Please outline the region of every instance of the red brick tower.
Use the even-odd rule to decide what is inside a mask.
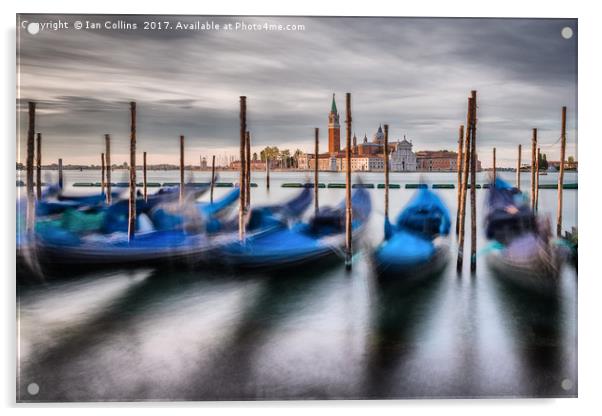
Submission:
[[[338,153],[340,150],[340,131],[339,116],[336,105],[335,100],[335,94],[333,94],[332,102],[331,106],[331,110],[329,114],[328,134],[329,140],[329,153],[332,155]]]

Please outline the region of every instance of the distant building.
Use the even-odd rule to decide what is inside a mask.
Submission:
[[[417,166],[417,171],[457,171],[457,153],[452,151],[442,150],[437,151],[420,151],[416,152]],[[481,172],[481,163],[478,159],[477,162],[476,170]]]
[[[351,171],[384,171],[384,158],[381,156],[351,156]],[[347,167],[347,158],[340,158],[340,168],[337,170],[346,171]]]
[[[565,160],[564,166],[565,170],[577,170],[578,168],[578,162],[576,161],[569,162],[568,160]],[[560,167],[560,161],[547,161],[548,165],[548,170],[551,171],[559,171]]]
[[[323,171],[338,171],[337,159],[338,160],[335,156],[332,156],[328,153],[319,154],[318,161],[318,170]],[[298,158],[298,169],[315,170],[315,158],[314,154],[308,153],[302,153]]]
[[[201,160],[200,168],[203,169],[207,169],[207,161],[205,157],[204,156]]]
[[[264,161],[256,160],[252,160],[251,163],[251,170],[259,171],[263,171],[266,170],[266,162]],[[241,169],[240,168],[240,161],[236,160],[230,163],[230,169],[237,170]],[[272,168],[276,167],[274,162],[270,160],[270,168]]]
[[[417,161],[416,154],[412,150],[412,143],[406,140],[405,135],[403,140],[396,142],[394,150],[390,154],[390,167],[391,171],[400,172],[411,172],[417,170]]]
[[[394,172],[437,171],[457,171],[457,153],[445,150],[413,152],[413,143],[404,137],[396,142],[391,141],[388,145],[389,161],[390,170]],[[384,142],[385,136],[382,126],[379,126],[370,141],[365,133],[363,140],[358,144],[357,135],[353,134],[351,146],[351,171],[384,171]],[[346,170],[347,165],[346,158],[346,148],[341,148],[340,137],[340,119],[333,93],[330,112],[328,114],[328,151],[317,156],[318,170],[325,171],[339,171]],[[303,153],[297,157],[298,169],[315,170],[316,156],[311,153]],[[481,163],[477,160],[477,170],[481,171]]]

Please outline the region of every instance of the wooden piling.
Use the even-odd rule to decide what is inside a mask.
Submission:
[[[42,164],[41,159],[41,147],[42,137],[41,133],[37,133],[36,140],[36,158],[35,156],[36,162],[36,197],[39,201],[41,198],[41,185],[42,181],[41,174],[41,168]]]
[[[183,203],[184,199],[185,184],[184,181],[184,136],[180,134],[180,157],[179,166],[180,176],[179,199],[180,203]]]
[[[494,146],[493,151],[493,187],[497,186],[496,185],[496,149]]]
[[[564,171],[565,156],[566,146],[566,106],[562,106],[561,135],[561,142],[560,163],[560,167],[558,179],[558,197],[557,218],[557,222],[556,233],[558,237],[562,237],[562,221],[563,199]]]
[[[319,202],[318,198],[319,192],[319,163],[318,165],[319,159],[319,128],[315,128],[315,141],[314,164],[314,209],[316,216],[319,212]]]
[[[246,189],[245,193],[246,201],[245,205],[248,212],[250,206],[251,182],[251,166],[252,160],[251,162],[250,145],[251,138],[249,130],[246,133],[246,141],[245,148],[246,153],[245,157],[246,161],[246,175],[245,173],[246,182],[245,180]]]
[[[143,153],[143,197],[145,202],[147,202],[147,153],[145,150]]]
[[[270,161],[269,157],[266,156],[266,188],[269,189],[270,187]]]
[[[539,211],[538,210],[539,185],[540,173],[540,158],[541,156],[540,151],[540,147],[537,147],[536,166],[536,174],[535,195],[535,212]]]
[[[476,217],[477,216],[476,209],[476,166],[477,160],[476,151],[477,129],[477,90],[471,91],[472,103],[472,107],[471,140],[470,144],[471,148],[470,152],[471,186],[471,193],[470,197],[471,209],[471,272],[475,273],[476,269],[477,232]]]
[[[352,186],[351,179],[351,125],[352,121],[351,110],[351,94],[346,92],[346,250],[345,265],[348,271],[352,266],[352,209],[351,190]]]
[[[106,170],[105,163],[105,154],[103,153],[101,153],[101,194],[104,194],[105,192],[106,181],[105,180],[105,168]]]
[[[521,187],[521,164],[522,150],[522,146],[520,143],[518,146],[518,156],[517,167],[516,186],[519,191],[520,191]]]
[[[210,203],[213,203],[214,192],[215,180],[215,165],[216,157],[214,154],[212,157],[212,169],[210,187]]]
[[[457,204],[456,227],[456,236],[458,238],[459,228],[460,205],[462,186],[462,173],[463,151],[464,129],[464,125],[460,125],[459,130],[458,143],[457,166],[457,189],[458,187],[457,196]]]
[[[245,236],[245,200],[246,202],[245,191],[246,187],[244,182],[245,172],[245,153],[246,123],[246,96],[240,96],[240,112],[239,116],[240,122],[240,173],[239,185],[240,187],[239,208],[239,240],[243,243]]]
[[[466,201],[466,197],[468,185],[470,160],[470,142],[473,106],[471,97],[468,98],[467,118],[464,142],[464,146],[462,168],[462,180],[460,188],[459,221],[458,240],[457,272],[461,274],[463,266],[463,257],[465,234],[465,223]]]
[[[111,175],[112,167],[111,163],[110,142],[110,135],[105,133],[105,155],[107,167],[106,176],[107,186],[106,201],[107,205],[111,205]]]
[[[534,212],[535,208],[535,201],[536,179],[536,159],[537,137],[537,128],[532,128],[532,138],[531,161],[531,208]]]
[[[388,152],[389,154],[388,147],[388,138],[389,128],[388,124],[384,124],[384,153],[383,157],[384,169],[384,177],[385,175],[384,182],[385,187],[384,200],[384,213],[385,219],[389,219],[389,173]]]
[[[35,118],[36,102],[28,102],[28,128],[27,145],[26,168],[26,190],[27,200],[26,223],[26,229],[28,232],[32,232],[34,228],[35,218],[34,186],[34,157],[35,135]]]
[[[58,161],[58,184],[60,189],[62,190],[63,186],[63,162],[62,158],[59,158]]]
[[[131,127],[130,138],[130,158],[129,169],[130,173],[129,182],[129,187],[130,191],[129,196],[129,212],[128,235],[129,242],[134,239],[136,222],[136,102],[130,102]]]

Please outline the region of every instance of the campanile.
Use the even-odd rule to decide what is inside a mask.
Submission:
[[[333,94],[331,109],[328,118],[329,121],[328,126],[329,148],[329,153],[332,155],[338,153],[340,150],[340,131],[339,116],[336,105],[335,100],[335,94]]]

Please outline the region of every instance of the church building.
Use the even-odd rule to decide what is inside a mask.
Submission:
[[[390,154],[390,165],[391,171],[400,172],[412,172],[417,170],[417,161],[416,154],[412,150],[413,144],[404,137],[403,140],[396,142],[394,150]]]

